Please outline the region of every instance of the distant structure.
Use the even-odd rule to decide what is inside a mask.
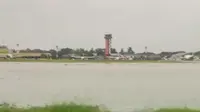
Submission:
[[[145,47],[145,53],[149,52],[148,51],[147,49],[149,48],[146,46]]]
[[[104,36],[105,42],[105,56],[109,56],[111,53],[111,46],[112,34],[105,34],[105,38]]]
[[[56,48],[56,58],[58,58],[59,47],[57,45]]]
[[[16,44],[17,50],[16,48],[16,53],[19,54],[20,52],[19,48],[19,44]]]

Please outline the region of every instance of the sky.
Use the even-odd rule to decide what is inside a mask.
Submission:
[[[104,48],[104,33],[112,33],[113,37],[112,42],[112,47],[119,49],[124,48],[125,50],[130,46],[137,52],[143,52],[146,45],[149,51],[157,52],[164,51],[176,51],[180,50],[189,51],[196,51],[200,50],[200,0],[0,0],[0,42],[9,46],[9,48],[16,48],[16,44],[19,44],[19,49],[32,48],[48,49],[53,48],[58,44],[59,48],[65,47],[78,48]]]

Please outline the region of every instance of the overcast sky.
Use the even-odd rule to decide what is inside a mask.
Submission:
[[[144,51],[144,47],[148,45],[148,50],[157,52],[164,51],[174,51],[178,50],[195,51],[200,50],[200,0],[0,0],[0,38],[1,43],[5,43],[10,47],[15,47],[17,43],[20,44],[20,48],[39,48],[46,49],[53,48],[57,45],[60,47],[68,47],[77,48],[81,47],[86,48],[92,48],[104,47],[104,33],[108,32],[113,34],[112,46],[118,49],[122,48],[126,48],[131,45],[135,51],[138,52]]]

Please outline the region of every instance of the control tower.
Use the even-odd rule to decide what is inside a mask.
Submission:
[[[111,53],[111,46],[112,34],[105,34],[104,38],[105,40],[105,56],[109,56]]]

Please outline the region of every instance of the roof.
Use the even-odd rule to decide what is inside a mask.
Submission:
[[[169,58],[172,59],[179,59],[187,53],[176,53],[178,54],[174,54]]]
[[[121,54],[117,53],[112,53],[109,55],[114,56],[119,56]]]
[[[41,56],[41,53],[18,53],[20,54],[14,53],[14,55],[18,57],[29,56]]]
[[[182,56],[186,54],[187,53],[179,53],[172,55],[172,57]]]
[[[134,56],[134,53],[130,53],[126,52],[121,55],[125,56]]]

